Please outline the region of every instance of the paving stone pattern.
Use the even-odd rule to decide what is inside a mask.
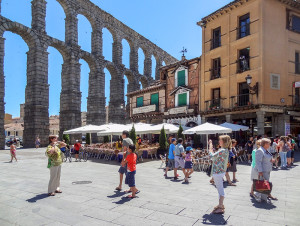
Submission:
[[[81,126],[81,118],[80,59],[84,59],[89,65],[90,69],[89,80],[89,91],[87,101],[87,124],[101,125],[105,123],[105,78],[104,69],[107,68],[111,74],[109,120],[110,122],[123,123],[125,118],[124,106],[124,74],[128,80],[128,93],[140,89],[139,81],[145,89],[153,80],[151,76],[152,66],[152,55],[156,60],[156,67],[155,80],[159,79],[159,69],[162,65],[163,61],[168,64],[178,61],[169,54],[144,37],[92,3],[88,0],[58,0],[63,8],[66,15],[65,22],[65,40],[58,40],[47,35],[45,27],[47,4],[46,0],[32,0],[32,23],[30,28],[2,16],[0,7],[0,147],[4,149],[4,118],[5,106],[4,99],[5,77],[3,69],[4,65],[4,52],[5,40],[2,35],[7,31],[20,35],[28,45],[29,50],[27,54],[27,82],[25,93],[24,142],[25,147],[33,147],[36,136],[40,137],[42,146],[48,143],[49,127],[49,113],[48,56],[47,50],[49,46],[56,48],[63,55],[62,76],[62,83],[60,99],[60,135],[66,130]],[[89,21],[92,27],[92,52],[84,52],[78,44],[78,22],[77,15],[84,15]],[[103,57],[103,43],[102,32],[103,28],[107,28],[113,36],[113,52],[112,63]],[[130,68],[126,68],[122,62],[122,39],[127,40],[130,46]],[[138,58],[138,48],[143,50],[145,57],[143,74],[139,73]]]
[[[136,184],[141,191],[136,199],[128,199],[123,192],[115,192],[114,189],[118,184],[119,179],[117,171],[119,166],[116,162],[96,161],[64,163],[62,167],[61,188],[64,192],[53,197],[46,196],[49,177],[49,171],[46,167],[47,159],[44,154],[45,149],[24,149],[16,151],[20,162],[8,163],[10,156],[8,150],[0,151],[0,226],[17,225],[134,225],[216,225],[264,225],[268,226],[277,225],[300,225],[300,216],[298,207],[300,200],[300,168],[298,164],[290,170],[280,170],[271,172],[271,178],[274,185],[273,195],[279,198],[279,201],[274,201],[270,204],[256,202],[249,197],[250,183],[250,166],[243,164],[238,165],[238,171],[237,175],[239,180],[236,187],[226,187],[226,197],[225,202],[226,212],[223,216],[210,214],[211,210],[217,203],[218,196],[216,188],[209,184],[209,178],[203,172],[195,172],[192,176],[190,185],[183,183],[182,178],[175,182],[171,178],[165,179],[160,165],[160,161],[146,161],[137,165]],[[93,181],[89,184],[72,184],[77,181]],[[300,152],[295,156],[300,158]],[[173,172],[169,172],[170,177]]]

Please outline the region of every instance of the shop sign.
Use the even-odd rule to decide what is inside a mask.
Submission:
[[[175,108],[169,109],[169,114],[175,114],[186,113],[187,111],[187,107],[177,107],[179,108]]]
[[[171,119],[167,119],[167,123],[172,124],[186,126],[189,122],[193,122],[198,125],[202,124],[201,123],[201,119],[200,115],[192,117],[179,118]]]
[[[133,108],[133,114],[138,114],[152,112],[156,110],[156,105],[148,105],[150,106],[146,106],[137,108]]]

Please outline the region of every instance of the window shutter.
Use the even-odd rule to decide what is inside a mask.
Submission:
[[[280,75],[276,74],[271,74],[271,89],[275,89],[279,90],[280,88]]]
[[[177,76],[177,80],[178,86],[185,86],[186,85],[185,82],[185,70],[181,70],[183,71],[179,71],[177,74],[178,78]]]
[[[143,105],[143,97],[138,97],[137,100],[137,107],[142,107]]]
[[[153,105],[155,104],[157,108],[159,105],[159,95],[160,94],[156,93],[151,95],[151,99],[150,104]]]
[[[186,106],[187,104],[187,93],[181,93],[183,94],[178,94],[178,106]]]

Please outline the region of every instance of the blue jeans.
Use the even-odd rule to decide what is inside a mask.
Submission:
[[[279,155],[280,153],[281,163],[281,167],[286,167],[287,165],[287,152],[280,152]]]

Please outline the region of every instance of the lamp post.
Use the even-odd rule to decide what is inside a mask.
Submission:
[[[247,83],[249,89],[249,93],[253,95],[254,94],[256,94],[258,97],[258,91],[259,85],[257,81],[256,84],[253,86],[251,86],[252,81],[252,77],[249,75],[247,75],[245,79]]]

